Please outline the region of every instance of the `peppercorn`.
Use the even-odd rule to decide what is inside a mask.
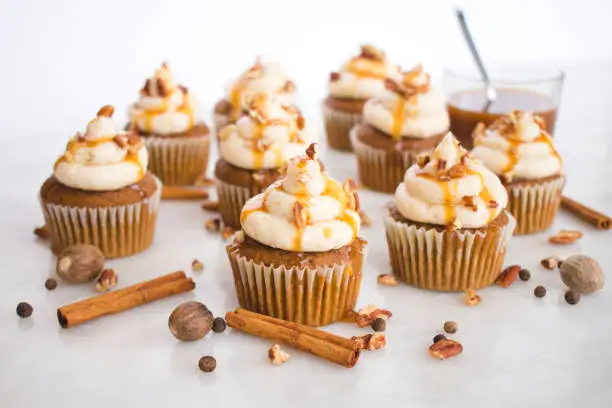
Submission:
[[[56,289],[57,285],[57,281],[55,279],[51,278],[50,278],[45,281],[45,288],[48,290],[52,290]]]
[[[577,304],[580,301],[581,297],[580,293],[576,292],[572,290],[568,290],[565,294],[565,299],[568,304],[573,305]]]
[[[27,318],[31,316],[33,312],[33,308],[29,303],[25,302],[20,302],[17,306],[16,311],[17,315],[22,318]]]
[[[519,278],[523,281],[529,281],[531,277],[531,274],[529,270],[525,269],[521,269],[519,272]]]
[[[436,343],[447,338],[446,337],[444,334],[437,334],[433,339],[433,343]]]
[[[208,373],[214,371],[216,367],[216,360],[214,357],[210,356],[204,356],[200,358],[198,365],[200,370]]]
[[[213,322],[212,330],[216,333],[222,333],[226,328],[226,323],[224,319],[220,317],[216,317]]]
[[[545,287],[540,285],[541,286],[537,286],[534,290],[534,295],[539,298],[541,298],[545,296],[546,294],[546,289]]]
[[[376,318],[372,324],[371,327],[374,331],[379,332],[384,332],[386,328],[386,323],[385,319],[380,318]]]
[[[444,324],[444,330],[446,333],[453,334],[457,332],[458,326],[456,322],[452,321],[446,321]]]

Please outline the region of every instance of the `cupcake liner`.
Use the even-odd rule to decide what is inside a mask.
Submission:
[[[216,181],[219,207],[219,211],[224,225],[229,226],[234,229],[237,230],[241,229],[240,215],[246,201],[252,197],[265,191],[266,186],[260,187],[254,185],[252,189],[226,183],[218,179]]]
[[[157,214],[161,198],[162,184],[156,177],[157,189],[152,196],[138,203],[108,207],[82,207],[61,205],[41,202],[46,224],[50,231],[50,238],[53,251],[58,253],[68,246],[73,244],[82,243],[94,245],[102,251],[106,258],[114,258],[132,255],[142,251],[150,246],[154,238]]]
[[[517,185],[515,186],[511,184],[507,186],[508,196],[509,199],[507,209],[516,219],[517,225],[514,233],[518,235],[527,234],[543,231],[550,227],[554,221],[556,215],[560,205],[562,191],[567,179],[562,174],[559,177],[552,180],[540,182],[536,184]]]
[[[206,173],[208,162],[210,139],[209,135],[204,136],[184,137],[163,137],[149,136],[143,138],[149,154],[149,170],[162,180],[165,185],[193,185],[199,177]]]
[[[416,157],[423,152],[431,149],[420,151],[395,151],[391,152],[371,147],[358,140],[356,133],[357,125],[350,130],[350,137],[357,160],[359,180],[364,186],[375,191],[387,193],[394,193],[397,186],[403,179],[406,171],[416,160]]]
[[[495,281],[502,270],[507,244],[516,223],[508,213],[509,223],[498,230],[480,230],[438,231],[433,228],[412,225],[397,221],[389,215],[385,216],[386,233],[393,273],[399,279],[411,285],[421,288],[442,291],[462,291],[487,287]]]
[[[354,309],[359,292],[362,275],[363,253],[354,254],[351,264],[343,265],[337,264],[317,267],[316,269],[292,267],[288,268],[282,265],[265,265],[239,255],[238,251],[233,251],[227,247],[234,278],[236,291],[240,306],[248,310],[285,320],[312,326],[322,326],[341,320]]]
[[[323,113],[328,143],[330,147],[337,150],[350,152],[354,150],[350,139],[350,133],[352,128],[361,121],[362,115],[354,113],[346,112],[335,110],[323,103]]]

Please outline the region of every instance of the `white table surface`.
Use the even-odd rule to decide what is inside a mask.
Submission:
[[[612,405],[612,318],[612,283],[594,295],[585,296],[577,306],[568,306],[563,299],[564,287],[556,272],[539,268],[539,260],[545,256],[583,253],[595,257],[607,271],[612,270],[612,231],[599,231],[562,212],[550,231],[567,228],[584,230],[586,236],[573,246],[557,247],[547,244],[547,233],[511,239],[506,264],[519,263],[533,272],[530,282],[516,281],[508,290],[496,286],[480,291],[483,301],[477,308],[464,305],[462,294],[428,292],[405,286],[387,287],[376,285],[376,274],[389,272],[381,210],[390,197],[365,191],[361,195],[365,209],[376,223],[362,232],[369,241],[369,252],[358,307],[372,302],[394,311],[386,329],[388,345],[383,351],[363,353],[357,367],[346,369],[288,348],[292,358],[282,367],[271,366],[266,358],[270,342],[229,330],[192,343],[180,343],[168,331],[167,318],[177,304],[192,299],[202,301],[218,316],[238,306],[222,238],[203,229],[208,216],[196,202],[163,202],[155,242],[149,250],[135,257],[107,262],[119,272],[121,287],[184,268],[198,283],[194,291],[66,330],[59,328],[55,315],[57,307],[94,294],[90,285],[71,285],[61,282],[55,292],[44,289],[44,280],[54,272],[54,259],[46,244],[34,238],[31,231],[43,221],[35,194],[62,147],[55,142],[28,144],[25,133],[2,139],[0,153],[3,176],[0,180],[0,258],[2,267],[0,289],[0,407],[207,407],[230,406],[308,407],[316,406],[489,407],[606,407]],[[573,69],[566,85],[556,141],[569,177],[566,193],[604,211],[612,212],[612,114],[611,63]],[[458,321],[459,331],[452,337],[462,342],[464,354],[443,362],[428,357],[427,349],[445,320]],[[332,175],[339,179],[356,175],[352,155],[324,151],[324,159]],[[196,368],[199,357],[210,354],[217,358],[216,372],[206,375]],[[29,301],[35,309],[31,319],[19,319],[14,313],[18,301]],[[331,325],[328,330],[349,336],[369,331],[346,324]],[[315,97],[303,103],[308,117],[320,121]],[[192,273],[190,267],[193,257],[205,262],[205,272]],[[545,298],[534,298],[533,288],[541,284],[549,290]]]

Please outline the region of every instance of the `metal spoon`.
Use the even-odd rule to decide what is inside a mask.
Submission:
[[[475,44],[467,24],[463,10],[458,7],[455,7],[455,12],[464,37],[467,43],[475,63],[481,76],[485,86],[485,92],[486,102],[483,108],[483,112],[487,112],[497,97],[497,93],[491,84],[490,78]]]

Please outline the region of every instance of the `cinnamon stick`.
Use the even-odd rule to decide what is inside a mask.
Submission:
[[[209,192],[202,188],[194,187],[172,186],[163,186],[162,191],[162,199],[209,199]]]
[[[233,328],[256,336],[280,342],[325,359],[348,368],[352,367],[357,363],[360,353],[356,348],[356,344],[353,340],[345,338],[314,328],[262,315],[242,309],[238,309],[234,312],[228,312],[225,318],[228,325]]]
[[[565,196],[562,196],[561,203],[561,207],[565,209],[592,225],[599,229],[608,229],[612,228],[612,217],[606,215],[601,213]]]
[[[57,311],[57,315],[60,326],[64,328],[69,328],[106,315],[118,313],[160,299],[189,291],[195,288],[195,283],[191,278],[187,278],[183,271],[179,271],[108,293],[86,299],[61,307]]]

